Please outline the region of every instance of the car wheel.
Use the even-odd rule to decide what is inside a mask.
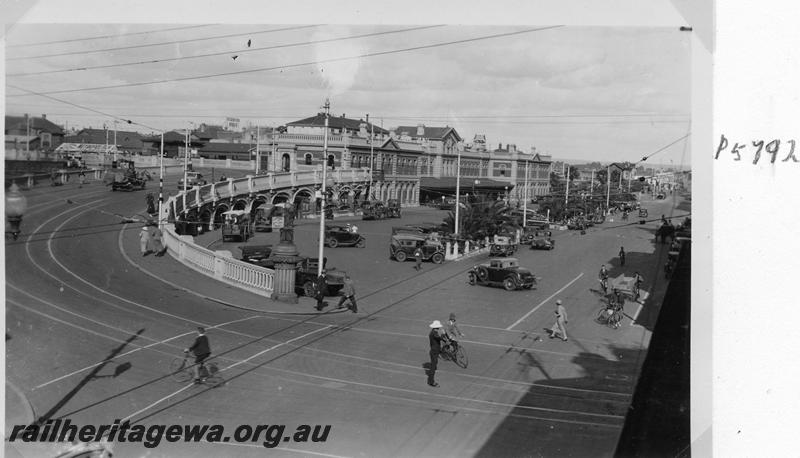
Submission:
[[[468,275],[468,281],[469,285],[473,285],[473,286],[477,283],[477,279],[475,274],[474,272],[470,272]]]
[[[364,248],[365,246],[365,239],[362,237],[361,237],[356,244],[356,247],[360,248]]]
[[[477,271],[477,275],[480,280],[485,282],[488,278],[488,269],[484,266],[480,266]]]
[[[304,296],[309,297],[314,297],[316,294],[315,288],[314,284],[310,281],[306,281],[303,285],[303,292]]]
[[[444,260],[444,258],[443,254],[439,253],[434,253],[431,259],[433,263],[438,264],[442,264]]]
[[[396,253],[395,251],[395,259],[399,262],[404,262],[407,258],[407,256],[405,252],[401,251],[397,251]]]
[[[504,281],[503,284],[504,288],[508,291],[513,291],[517,289],[517,285],[515,280],[511,277],[507,277]]]
[[[336,248],[338,245],[338,241],[334,238],[330,238],[328,241],[328,246],[331,248]]]

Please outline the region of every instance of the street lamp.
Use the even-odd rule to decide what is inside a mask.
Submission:
[[[328,140],[329,111],[330,104],[327,98],[324,105],[325,111],[325,115],[323,153],[322,168],[321,199],[320,216],[319,239],[318,264],[318,277],[323,276],[324,252],[325,222],[326,198],[327,170]]]
[[[19,187],[13,182],[5,197],[5,211],[9,227],[8,233],[10,233],[14,240],[17,240],[20,230],[21,223],[23,216],[27,209],[27,198],[19,191]]]

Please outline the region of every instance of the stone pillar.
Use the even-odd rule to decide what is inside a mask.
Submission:
[[[279,301],[297,304],[298,298],[295,292],[295,285],[296,269],[299,253],[296,246],[293,241],[293,228],[293,227],[280,228],[280,242],[273,250],[269,259],[275,262],[275,272],[273,292],[271,298]]]

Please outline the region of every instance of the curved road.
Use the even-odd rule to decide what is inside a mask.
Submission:
[[[360,312],[311,314],[310,303],[274,304],[275,311],[302,311],[298,314],[261,313],[227,306],[184,291],[181,287],[214,290],[218,300],[233,303],[269,302],[191,273],[170,258],[141,257],[138,251],[138,223],[124,224],[122,220],[144,210],[144,192],[114,193],[96,182],[79,190],[75,185],[27,191],[30,206],[19,241],[6,243],[7,379],[28,397],[37,418],[71,420],[73,424],[110,424],[118,419],[141,425],[174,424],[224,425],[227,436],[239,425],[286,425],[287,438],[300,425],[332,425],[325,442],[278,440],[270,453],[280,456],[523,456],[612,456],[621,429],[665,285],[658,267],[664,264],[665,248],[653,243],[654,222],[644,225],[607,222],[581,235],[573,231],[558,233],[554,252],[520,250],[519,260],[541,278],[537,290],[513,292],[466,284],[465,271],[485,257],[425,266],[419,274],[408,264],[387,260],[390,227],[399,221],[357,221],[368,247],[327,249],[329,264],[348,271],[355,280]],[[644,306],[628,302],[623,327],[615,331],[593,322],[601,300],[594,290],[600,263],[610,264],[613,277],[622,272],[615,255],[623,244],[629,256],[623,272],[641,271],[651,296]],[[196,325],[207,326],[215,359],[227,383],[217,388],[176,383],[168,375],[169,362],[191,343]],[[426,386],[427,328],[432,319],[445,320],[450,312],[457,313],[470,363],[466,370],[441,360],[437,374],[440,388]],[[264,432],[257,442],[171,443],[164,440],[152,450],[131,442],[114,444],[117,456],[264,456]],[[543,328],[551,326],[555,298],[562,298],[570,316],[568,342],[548,339]],[[303,254],[316,256],[317,225],[311,222],[297,226],[295,239]],[[422,208],[406,210],[401,222],[440,221],[445,212]],[[644,202],[653,216],[686,214],[673,200]],[[24,457],[55,449],[54,444],[15,445]],[[214,241],[213,233],[199,239]]]

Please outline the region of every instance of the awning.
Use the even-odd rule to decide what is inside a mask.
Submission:
[[[460,188],[462,193],[471,192],[504,191],[506,188],[510,190],[514,188],[513,183],[495,180],[483,177],[479,178],[469,177],[471,178],[462,177],[460,180]],[[456,187],[456,177],[445,177],[441,178],[425,177],[420,177],[420,188],[424,191],[450,191],[454,192]]]

